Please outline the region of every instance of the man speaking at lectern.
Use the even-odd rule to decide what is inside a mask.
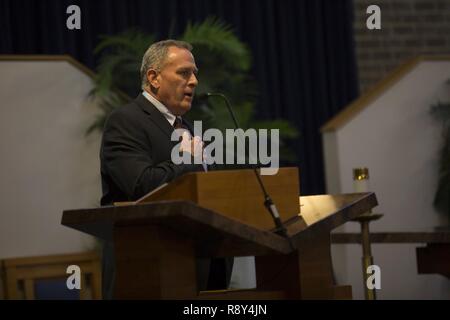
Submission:
[[[192,137],[192,127],[181,117],[190,109],[198,82],[196,64],[191,52],[192,46],[186,42],[171,40],[166,40],[152,44],[144,55],[140,71],[143,91],[134,101],[113,111],[105,123],[100,153],[103,196],[101,200],[101,205],[109,205],[122,201],[135,201],[157,187],[188,172],[208,170],[205,164],[174,164],[171,159],[171,150],[179,142],[171,141],[171,134],[175,128],[185,129],[180,151],[191,153],[191,157],[202,156],[203,142],[197,137]],[[228,282],[231,274],[231,266],[222,259],[212,259],[208,281],[208,268],[203,264],[202,270],[198,270],[199,289],[223,289]],[[114,275],[114,262],[112,245],[108,243],[104,246],[103,273],[103,290],[104,298],[112,298]]]

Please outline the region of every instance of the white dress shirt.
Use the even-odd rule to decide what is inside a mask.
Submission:
[[[145,97],[160,111],[171,125],[172,126],[173,126],[176,118],[176,116],[172,114],[166,106],[159,101],[146,91],[144,89],[143,93],[144,97]]]

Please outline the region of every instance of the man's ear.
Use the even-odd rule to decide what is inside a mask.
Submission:
[[[152,69],[149,69],[147,72],[147,79],[152,88],[158,89],[160,85],[160,79],[159,74],[156,70]]]

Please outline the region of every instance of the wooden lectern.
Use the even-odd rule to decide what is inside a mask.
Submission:
[[[266,188],[276,204],[294,245],[293,249],[287,239],[273,232],[274,224],[263,204],[263,195],[252,170],[238,170],[189,173],[155,190],[136,202],[92,209],[67,210],[63,213],[62,224],[103,239],[114,241],[116,261],[115,299],[320,299],[351,298],[351,286],[336,286],[333,281],[330,245],[330,231],[377,205],[375,193],[348,194],[335,196],[325,195],[299,197],[298,168],[281,168],[277,174],[272,176],[261,176]],[[235,256],[255,256],[257,289],[204,292],[198,292],[196,285],[196,258],[207,257],[230,257]]]

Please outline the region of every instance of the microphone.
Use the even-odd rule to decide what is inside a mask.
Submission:
[[[208,101],[208,97],[209,99],[208,93],[203,93],[195,95],[195,100],[198,102],[207,103]]]
[[[262,191],[264,195],[264,204],[266,208],[269,212],[276,226],[275,233],[279,234],[285,237],[289,240],[290,245],[293,250],[295,249],[292,242],[291,238],[288,236],[286,227],[285,227],[280,218],[277,208],[275,204],[266,190],[263,183],[259,173],[256,168],[252,168]],[[210,93],[200,94],[200,98],[207,99],[210,97],[219,97],[224,101],[229,112],[233,120],[236,129],[239,129],[240,127],[234,112],[228,99],[224,94],[220,93]]]

